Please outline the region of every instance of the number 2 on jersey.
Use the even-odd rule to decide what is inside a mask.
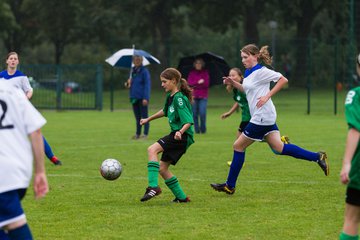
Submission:
[[[7,111],[7,107],[6,102],[5,102],[1,100],[0,99],[0,104],[3,111],[3,112],[0,117],[0,130],[5,129],[10,129],[14,128],[14,125],[10,124],[11,125],[5,125],[4,127],[3,122],[3,121],[5,117]]]

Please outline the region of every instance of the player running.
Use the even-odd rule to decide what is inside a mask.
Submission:
[[[16,87],[20,89],[24,92],[28,99],[32,99],[31,98],[33,94],[33,90],[29,82],[29,81],[28,77],[18,70],[17,69],[19,62],[18,54],[15,52],[10,52],[7,56],[6,60],[7,68],[7,69],[1,72],[0,73],[0,81],[2,80],[7,81],[11,83]],[[43,138],[46,157],[55,165],[62,165],[62,163],[54,154],[50,146],[46,140],[44,136]]]
[[[271,58],[266,45],[260,49],[254,44],[249,44],[242,48],[241,53],[242,61],[246,69],[245,73],[245,77],[242,84],[239,83],[228,77],[224,78],[224,83],[232,85],[241,91],[245,92],[249,105],[251,117],[250,122],[245,128],[242,134],[237,139],[233,145],[233,161],[231,165],[226,183],[214,183],[209,185],[216,190],[232,195],[235,191],[236,181],[245,160],[245,152],[246,148],[256,141],[262,141],[264,138],[268,144],[275,153],[281,155],[288,155],[300,159],[304,159],[318,164],[327,177],[329,173],[329,167],[327,161],[327,156],[325,152],[311,152],[292,144],[284,144],[281,140],[279,130],[276,124],[276,110],[271,98],[275,94],[285,85],[288,81],[282,74],[269,69],[258,62],[263,61],[266,65],[271,65]],[[270,82],[278,82],[270,91]]]

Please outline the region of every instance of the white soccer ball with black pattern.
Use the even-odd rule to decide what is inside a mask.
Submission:
[[[107,159],[103,161],[100,168],[100,172],[103,177],[107,180],[114,180],[121,176],[122,170],[122,166],[118,160],[114,159]]]

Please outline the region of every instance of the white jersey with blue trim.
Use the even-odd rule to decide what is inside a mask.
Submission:
[[[271,98],[261,107],[259,109],[256,105],[260,97],[267,95],[270,90],[270,82],[277,82],[281,78],[282,74],[269,69],[264,66],[254,71],[248,76],[244,79],[242,85],[245,91],[247,98],[249,106],[251,117],[250,122],[259,125],[267,126],[268,125],[272,125],[276,123],[276,110]]]
[[[44,118],[35,108],[26,97],[22,91],[9,84],[4,81],[0,81],[0,193],[28,187],[31,179],[33,166],[33,156],[32,147],[28,135],[41,128],[46,122]]]
[[[5,69],[4,71],[0,72],[0,81],[4,80],[5,81],[10,83],[14,86],[21,89],[25,94],[30,91],[34,91],[33,90],[30,84],[28,77],[18,70],[12,75],[9,75],[7,71]]]

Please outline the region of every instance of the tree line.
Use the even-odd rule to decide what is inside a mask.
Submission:
[[[162,61],[164,65],[174,65],[178,57],[185,54],[196,53],[196,49],[205,48],[212,49],[212,45],[219,44],[219,50],[226,55],[226,51],[238,51],[242,44],[249,43],[260,44],[264,42],[270,43],[275,30],[279,45],[282,39],[292,39],[288,47],[294,49],[292,56],[296,65],[293,69],[300,73],[305,71],[308,66],[304,64],[299,64],[307,61],[308,39],[314,39],[319,42],[330,42],[336,38],[343,45],[348,44],[349,22],[349,1],[327,0],[243,0],[239,1],[227,0],[153,0],[149,1],[139,0],[75,0],[2,0],[0,4],[0,39],[3,46],[3,53],[14,51],[19,52],[21,57],[25,58],[27,63],[53,63],[57,64],[66,63],[70,64],[102,62],[110,53],[133,44],[140,47],[145,48]],[[227,57],[232,65],[240,63],[237,54],[228,54]],[[360,8],[355,4],[356,12]],[[195,38],[202,43],[196,43]]]

